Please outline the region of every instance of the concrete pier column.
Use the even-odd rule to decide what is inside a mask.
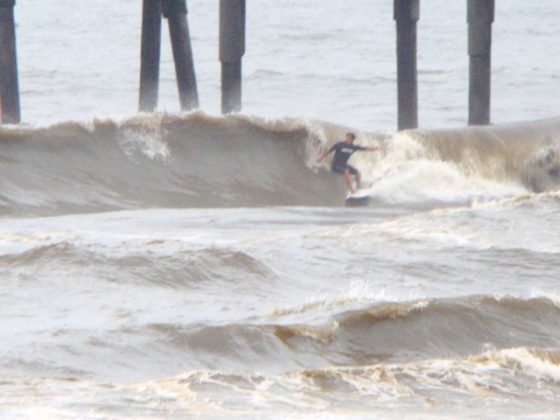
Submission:
[[[468,0],[467,8],[468,32],[468,53],[470,58],[469,81],[469,125],[486,125],[490,123],[491,85],[491,55],[492,33],[492,24],[494,20],[495,8],[495,0]]]
[[[242,58],[245,52],[245,34],[246,0],[220,0],[220,23],[219,54],[222,70],[222,113],[238,112],[241,111],[242,103]]]
[[[180,100],[182,110],[191,110],[199,106],[199,101],[194,66],[192,50],[189,29],[187,18],[187,5],[186,0],[162,0],[162,10],[164,17],[168,19],[169,28],[175,64],[176,74]]]
[[[420,15],[420,0],[394,0],[394,19],[396,20],[397,34],[397,66],[398,88],[398,130],[418,128],[418,99],[417,76],[417,25]]]
[[[17,60],[16,45],[15,23],[14,14],[15,0],[0,0],[0,87],[1,123],[18,124],[21,120]]]
[[[141,49],[141,64],[140,79],[139,110],[143,112],[152,112],[156,109],[158,101],[159,79],[161,40],[161,4],[160,0],[143,0],[142,40]]]

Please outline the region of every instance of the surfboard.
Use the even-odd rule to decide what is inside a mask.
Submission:
[[[349,193],[346,198],[345,203],[347,207],[356,207],[363,206],[367,205],[370,199],[370,189],[361,189],[353,193]]]

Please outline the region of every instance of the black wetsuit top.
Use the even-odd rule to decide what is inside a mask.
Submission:
[[[356,170],[347,163],[352,154],[356,151],[361,150],[366,150],[366,147],[361,146],[352,144],[348,144],[342,141],[337,143],[332,147],[335,153],[332,163],[332,169],[336,172],[343,173],[346,168],[350,168],[352,173]]]

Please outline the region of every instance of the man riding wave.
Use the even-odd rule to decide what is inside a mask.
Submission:
[[[327,156],[334,151],[335,153],[331,166],[332,171],[343,175],[346,184],[350,192],[353,193],[360,189],[361,183],[361,174],[357,169],[347,163],[352,154],[357,151],[370,151],[381,150],[380,147],[354,145],[353,143],[357,136],[352,132],[347,133],[344,141],[338,142],[319,156],[317,162],[319,163]],[[355,177],[356,187],[354,188],[351,177],[351,175]]]

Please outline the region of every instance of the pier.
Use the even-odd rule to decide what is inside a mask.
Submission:
[[[16,124],[21,121],[17,59],[15,21],[14,16],[15,0],[0,0],[0,107],[1,123]]]
[[[420,0],[394,0],[394,18],[396,22],[397,44],[397,79],[398,101],[398,130],[418,128],[418,98],[417,75],[417,23],[420,17]]]
[[[220,0],[220,23],[219,46],[219,57],[222,69],[221,81],[222,85],[222,113],[238,112],[241,111],[242,100],[242,58],[245,53],[245,25],[246,5],[245,0]]]
[[[171,43],[179,101],[181,112],[197,109],[200,105],[195,67],[196,59],[193,55],[188,17],[187,0],[141,0],[142,16],[141,25],[138,110],[142,112],[154,112],[158,107],[162,30],[163,22],[167,22]],[[492,27],[495,16],[495,0],[464,0],[467,4],[466,29],[468,33],[468,44],[465,48],[469,58],[468,117],[468,125],[486,125],[491,123],[491,81]],[[419,126],[419,88],[418,83],[417,42],[420,19],[421,0],[393,0],[393,18],[395,23],[397,130],[414,129]],[[221,110],[224,114],[241,112],[243,103],[243,77],[242,64],[246,51],[246,15],[250,13],[245,0],[214,0],[219,3],[218,48],[216,59],[220,61],[221,101]],[[18,124],[21,120],[19,82],[17,56],[15,15],[16,0],[0,0],[0,122],[4,124]]]
[[[186,0],[143,0],[143,7],[140,85],[139,111],[152,112],[157,108],[158,97],[161,38],[162,15],[167,19],[168,23],[174,59],[179,97],[182,111],[188,111],[198,107],[199,103],[193,57],[187,16],[188,12]]]
[[[495,0],[468,0],[468,9],[467,13],[468,29],[469,78],[469,125],[485,125],[490,124],[491,62],[492,26],[494,19]]]

